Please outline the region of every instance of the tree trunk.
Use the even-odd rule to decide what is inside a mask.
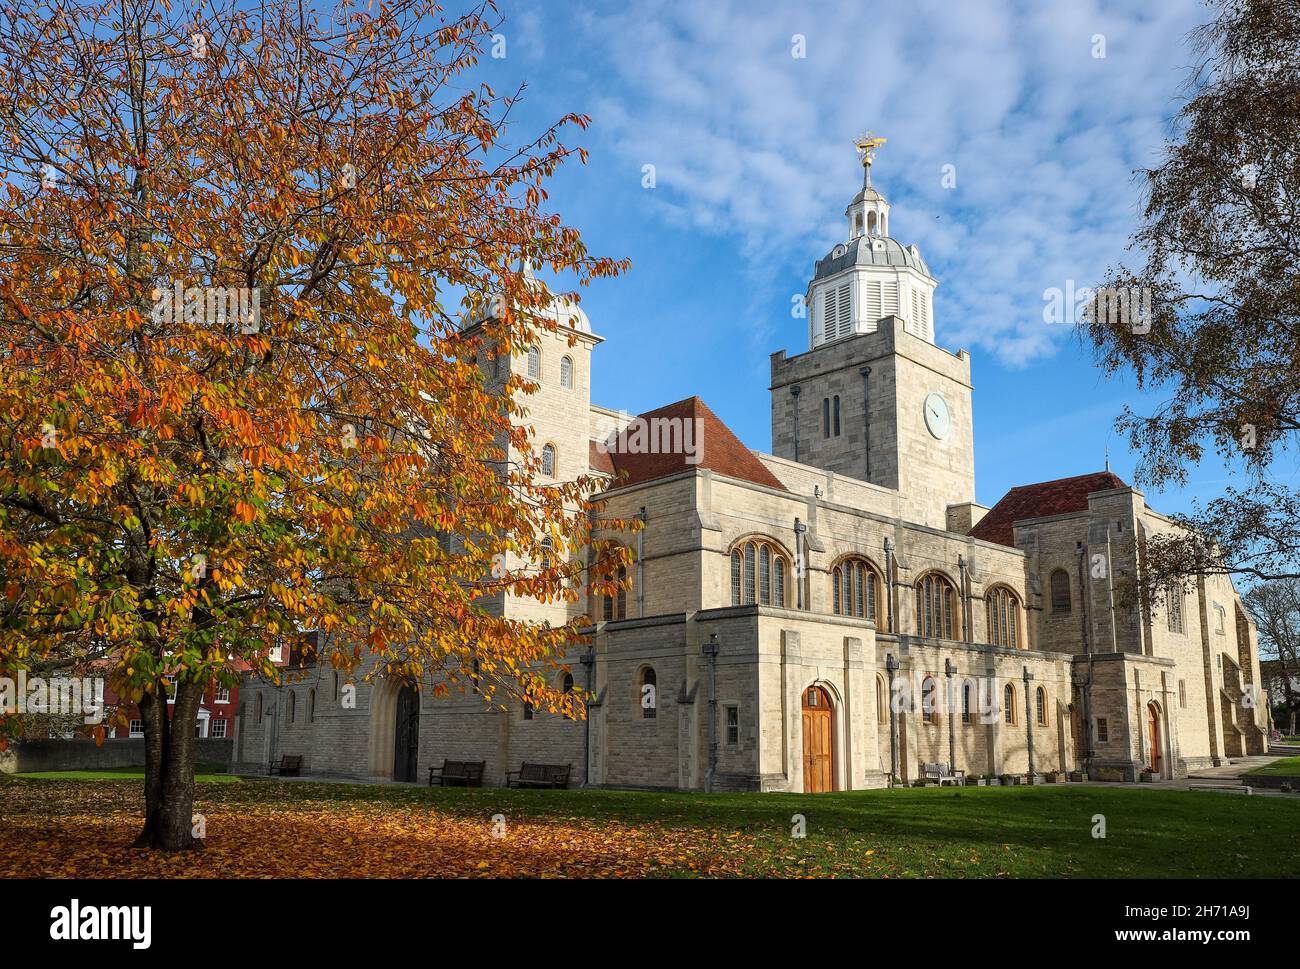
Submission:
[[[145,726],[145,819],[143,828],[133,846],[173,851],[203,847],[202,841],[193,836],[193,811],[195,755],[194,726],[204,690],[202,685],[190,682],[177,683],[172,715],[169,721],[167,711],[168,703],[165,691],[145,695],[139,704]]]

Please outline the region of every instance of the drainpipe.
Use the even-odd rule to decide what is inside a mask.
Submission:
[[[1110,616],[1112,647],[1112,652],[1118,652],[1113,582],[1113,571],[1109,522],[1106,526],[1106,562],[1108,603]]]
[[[871,474],[870,451],[870,423],[869,408],[870,404],[869,385],[869,377],[872,369],[868,366],[864,366],[859,371],[863,379],[864,403],[863,417],[864,421],[864,440],[865,480],[870,481]]]
[[[1027,736],[1028,762],[1028,780],[1031,785],[1035,774],[1035,762],[1033,742],[1033,724],[1036,707],[1030,703],[1030,687],[1033,677],[1026,664],[1023,668],[1024,693],[1025,701],[1024,705]]]
[[[637,611],[638,618],[644,618],[645,565],[644,560],[644,541],[645,523],[647,519],[646,506],[641,506],[637,517],[643,525],[637,532]]]
[[[948,696],[949,700],[948,725],[950,756],[950,769],[956,771],[955,746],[955,726],[954,719],[958,714],[960,707],[953,692],[953,678],[957,668],[950,658],[945,658],[945,672],[948,682]]]
[[[968,565],[963,555],[959,555],[958,562],[961,589],[962,607],[963,642],[973,642],[972,623],[972,608],[970,592],[970,582],[968,574]]]
[[[594,692],[594,684],[595,646],[593,641],[592,645],[579,659],[585,668],[586,696],[585,702],[586,708],[586,716],[584,720],[584,768],[583,787],[590,786],[591,710],[590,702]]]
[[[900,664],[891,652],[886,657],[886,667],[888,679],[890,718],[890,747],[891,761],[890,786],[897,786],[900,781],[898,773],[898,730],[894,687],[896,674]]]
[[[705,786],[706,793],[712,793],[717,764],[717,722],[716,659],[720,649],[717,634],[712,632],[702,648],[702,652],[707,658],[709,669],[709,752]]]
[[[887,622],[888,630],[891,634],[896,631],[896,624],[894,602],[894,569],[893,560],[894,542],[889,536],[884,539],[884,547],[886,560]]]
[[[805,577],[808,571],[806,553],[805,555],[807,525],[803,523],[796,517],[794,525],[795,539],[795,576],[797,599],[797,608],[805,610]]]
[[[1083,700],[1084,712],[1083,720],[1084,728],[1084,760],[1088,778],[1092,778],[1091,769],[1094,753],[1092,736],[1093,732],[1091,712],[1091,695],[1094,673],[1094,667],[1090,617],[1091,612],[1086,575],[1087,549],[1080,541],[1077,545],[1077,569],[1079,582],[1083,641],[1088,657],[1087,677],[1084,686]]]
[[[794,421],[793,419],[794,442],[794,459],[795,463],[799,463],[799,424],[798,401],[801,388],[797,385],[790,388],[790,393],[793,399]]]

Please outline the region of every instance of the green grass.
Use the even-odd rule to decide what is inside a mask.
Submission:
[[[1295,776],[1300,777],[1300,756],[1279,759],[1269,764],[1249,770],[1248,775]]]
[[[829,875],[875,877],[1295,877],[1300,848],[1300,799],[1238,796],[1206,792],[1053,785],[1029,788],[905,789],[815,795],[658,793],[603,790],[563,791],[477,790],[271,782],[205,789],[201,797],[207,805],[275,801],[343,811],[371,805],[426,806],[448,814],[484,819],[501,812],[509,818],[598,825],[607,821],[642,827],[692,827],[746,843],[746,873],[770,876]],[[806,839],[791,838],[792,815],[806,818]],[[1093,838],[1094,815],[1105,815],[1106,838]]]
[[[19,773],[11,775],[18,778],[34,779],[107,781],[114,780],[144,780],[144,767],[123,767],[60,771],[50,771]],[[242,778],[224,772],[224,768],[217,765],[197,765],[195,781],[219,783],[239,783]]]
[[[339,814],[340,824],[364,824],[367,817],[412,812],[469,819],[489,826],[494,815],[504,814],[511,824],[555,822],[596,836],[615,827],[637,829],[647,844],[691,843],[700,847],[697,857],[675,856],[656,870],[667,877],[719,873],[782,877],[855,877],[1202,878],[1295,877],[1300,848],[1300,797],[1249,797],[1184,790],[1078,785],[993,788],[880,790],[817,795],[660,793],[606,790],[532,791],[336,784],[255,779],[235,784],[229,775],[200,776],[195,810],[246,814],[266,809],[290,822],[293,814]],[[57,779],[86,777],[103,783],[84,784],[84,795],[46,779],[0,779],[0,816],[137,810],[140,774],[110,771],[42,774]],[[794,814],[805,816],[806,838],[790,837]],[[1106,838],[1093,838],[1097,814],[1105,817]],[[304,859],[313,856],[310,842],[300,844]]]

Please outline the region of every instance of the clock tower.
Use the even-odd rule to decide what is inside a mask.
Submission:
[[[888,235],[890,203],[871,184],[872,155],[885,139],[859,140],[863,161],[863,188],[848,205],[849,238],[816,263],[807,294],[809,351],[789,358],[783,350],[772,355],[773,454],[897,491],[899,515],[910,521],[939,528],[949,528],[949,508],[974,501],[972,410],[969,354],[964,350],[953,353],[935,345],[932,296],[937,284],[915,245],[905,245]]]

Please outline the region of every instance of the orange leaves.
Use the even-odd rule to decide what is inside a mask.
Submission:
[[[242,501],[236,501],[233,509],[236,519],[245,524],[250,524],[257,518],[257,512],[256,508],[249,504]]]

